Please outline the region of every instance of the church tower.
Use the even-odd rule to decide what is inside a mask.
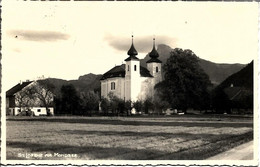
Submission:
[[[141,89],[140,72],[140,60],[136,57],[138,54],[138,53],[135,48],[133,42],[133,34],[132,36],[132,44],[130,48],[127,53],[130,56],[126,59],[125,60],[126,63],[125,68],[125,98],[126,102],[128,100],[136,101],[138,99],[138,95]]]
[[[162,77],[161,66],[162,62],[158,59],[159,55],[156,49],[155,48],[155,39],[153,39],[153,48],[151,52],[149,54],[150,59],[145,63],[147,63],[147,67],[151,74],[154,78],[153,81],[153,85],[155,85],[160,82],[162,81]]]

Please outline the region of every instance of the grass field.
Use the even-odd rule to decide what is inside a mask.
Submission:
[[[92,159],[125,160],[152,160],[156,159],[179,160],[187,159],[192,160],[198,160],[205,159],[236,146],[253,139],[253,117],[247,117],[215,116],[210,115],[206,116],[177,115],[170,117],[41,117],[37,118],[23,117],[7,117],[7,159],[81,159],[85,160]]]

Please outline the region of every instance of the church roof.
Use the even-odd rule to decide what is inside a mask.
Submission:
[[[101,79],[102,80],[104,80],[108,78],[120,77],[124,78],[125,76],[125,64],[121,64],[123,65],[116,66],[114,67],[110,70],[104,74],[103,75]],[[142,66],[140,66],[140,71],[141,77],[153,77],[150,73],[148,69]]]
[[[136,60],[140,60],[135,56],[130,56],[126,59],[125,60],[125,61]]]
[[[152,58],[150,59],[145,63],[152,63],[153,62],[158,63],[162,63],[162,61],[156,58]]]
[[[12,96],[16,93],[20,91],[25,87],[33,82],[34,81],[29,81],[25,82],[19,83],[7,91],[6,92],[6,96],[9,97],[7,96]]]
[[[127,53],[129,56],[126,60],[125,58],[125,61],[136,60],[140,60],[135,56],[139,54],[138,53],[135,48],[133,42],[133,34],[132,36],[132,43],[130,48]]]
[[[132,44],[130,48],[127,53],[129,56],[134,56],[138,55],[138,53],[135,48],[133,42],[132,43]]]
[[[159,55],[156,49],[155,48],[155,37],[153,40],[153,48],[151,52],[149,53],[149,57],[152,58],[145,63],[150,63],[154,62],[159,63],[163,63],[158,59]]]

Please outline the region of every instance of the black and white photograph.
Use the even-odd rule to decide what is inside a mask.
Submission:
[[[258,77],[258,42],[259,4],[255,2],[192,2],[152,1],[146,2],[54,1],[15,1],[3,0],[2,5],[2,32],[1,65],[2,69],[1,108],[1,164],[104,164],[108,165],[113,164],[144,164],[232,165],[258,165],[258,99],[257,95]]]

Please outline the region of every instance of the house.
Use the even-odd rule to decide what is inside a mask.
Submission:
[[[224,89],[224,92],[227,96],[229,104],[229,107],[232,113],[233,112],[240,113],[245,111],[250,112],[253,110],[253,91],[247,88],[244,87],[234,86],[232,83],[231,86]]]
[[[138,53],[134,47],[133,36],[132,37],[132,43],[127,53],[128,57],[124,60],[126,64],[119,65],[114,67],[105,73],[103,75],[101,79],[101,96],[108,99],[108,95],[111,93],[122,99],[126,101],[131,100],[131,101],[144,100],[148,97],[152,97],[154,93],[154,86],[158,83],[162,81],[162,77],[161,66],[162,62],[158,59],[159,55],[155,47],[155,39],[153,39],[153,46],[152,50],[149,54],[150,59],[146,62],[147,68],[140,65],[140,61],[138,57],[137,58]]]
[[[23,113],[28,113],[29,111],[33,112],[33,115],[38,116],[43,115],[47,115],[49,112],[52,116],[54,113],[53,105],[52,107],[51,104],[53,102],[54,96],[52,93],[44,89],[44,87],[40,86],[39,82],[35,81],[25,81],[27,82],[23,82],[19,83],[10,89],[6,92],[6,108],[7,114],[17,116],[15,115],[19,115]],[[44,97],[46,101],[44,102],[43,101],[39,94],[38,94],[34,91],[40,90],[39,93],[44,93]],[[46,107],[43,103],[49,104],[48,105],[48,110]]]

